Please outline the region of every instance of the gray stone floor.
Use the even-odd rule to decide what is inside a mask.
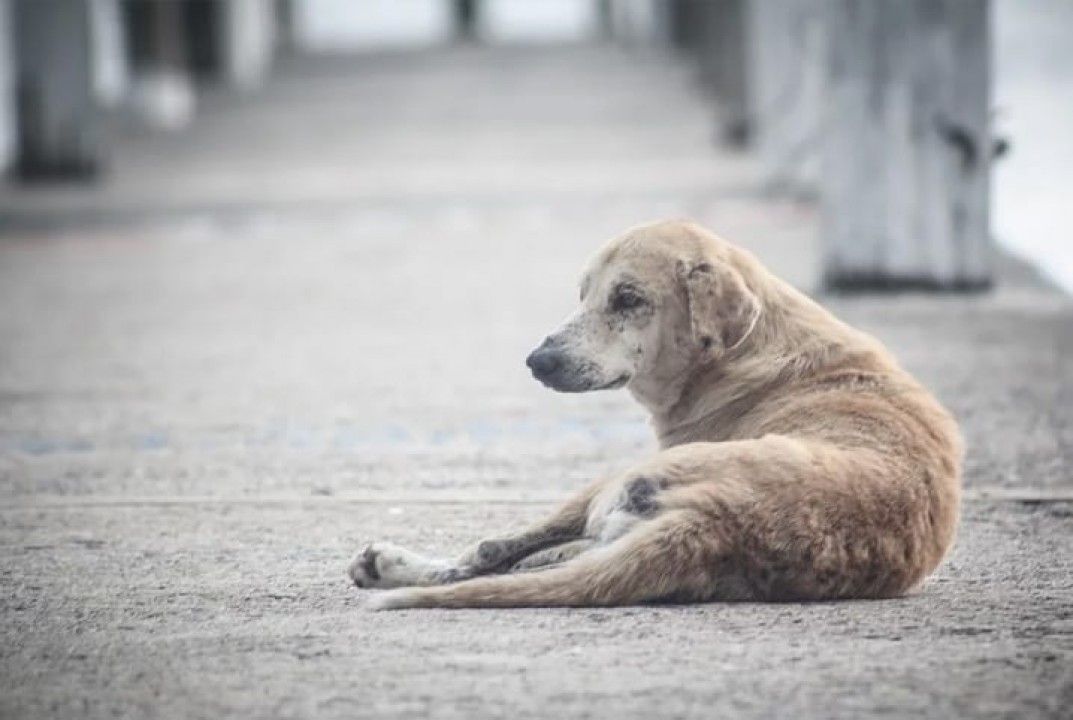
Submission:
[[[1002,259],[1002,285],[987,297],[825,298],[836,312],[880,337],[957,412],[969,442],[964,520],[957,548],[940,572],[912,597],[889,602],[530,611],[369,613],[342,571],[360,542],[383,537],[438,554],[535,517],[591,477],[620,469],[654,449],[642,416],[625,395],[556,396],[528,379],[524,355],[572,306],[580,267],[603,239],[639,220],[689,214],[758,253],[773,269],[809,290],[817,271],[815,210],[759,196],[751,159],[712,148],[709,112],[680,68],[661,57],[582,48],[568,51],[448,51],[425,55],[293,63],[261,94],[248,98],[210,97],[194,130],[174,137],[126,136],[118,146],[112,182],[95,190],[5,191],[0,197],[0,711],[2,717],[846,717],[1069,717],[1073,680],[1073,302],[1009,259]]]

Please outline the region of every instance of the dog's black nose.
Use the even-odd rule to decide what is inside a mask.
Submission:
[[[562,354],[560,351],[548,349],[542,346],[533,351],[526,359],[526,364],[530,369],[535,377],[539,379],[546,379],[555,375],[562,365]]]

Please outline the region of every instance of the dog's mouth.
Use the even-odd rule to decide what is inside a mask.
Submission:
[[[623,374],[608,382],[601,384],[596,384],[590,381],[582,375],[574,374],[567,374],[551,377],[536,377],[540,382],[547,387],[558,392],[569,393],[579,393],[617,389],[626,385],[630,379],[628,374]]]
[[[605,390],[611,390],[620,388],[626,385],[630,378],[628,374],[623,374],[606,384],[593,388],[594,391]]]

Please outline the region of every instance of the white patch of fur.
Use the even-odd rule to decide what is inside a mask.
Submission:
[[[599,537],[601,543],[609,543],[624,536],[636,525],[642,520],[638,515],[622,510],[615,510],[606,516],[602,525]]]
[[[587,520],[585,533],[587,537],[598,538],[601,543],[608,543],[626,534],[641,518],[622,509],[626,499],[625,481],[611,484],[596,497],[591,505]]]

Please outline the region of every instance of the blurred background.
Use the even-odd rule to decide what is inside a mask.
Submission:
[[[903,73],[934,75],[904,107],[892,94],[886,113],[910,113],[889,121],[884,152],[897,157],[899,141],[929,147],[941,137],[907,140],[925,115],[958,114],[965,116],[932,121],[965,126],[974,143],[992,143],[1004,157],[995,174],[993,194],[982,183],[967,194],[977,237],[990,210],[999,242],[1039,264],[1060,283],[1073,284],[1073,263],[1061,237],[1063,194],[1059,163],[1073,155],[1068,136],[1070,83],[1063,40],[1071,24],[1069,4],[1056,0],[1021,3],[996,0],[992,9],[937,6],[930,15],[913,18],[909,8],[862,11],[869,16],[847,19],[861,37],[885,29],[865,46],[853,48],[838,20],[855,7],[816,0],[797,3],[669,0],[360,0],[94,0],[74,3],[4,0],[0,8],[0,166],[16,182],[83,180],[113,187],[114,204],[137,204],[126,181],[146,190],[133,176],[132,143],[141,130],[169,131],[198,148],[200,136],[180,134],[200,119],[244,112],[264,126],[269,115],[284,145],[260,162],[288,163],[287,150],[313,166],[318,149],[316,105],[324,93],[290,97],[289,113],[309,112],[288,124],[267,99],[298,83],[327,85],[350,107],[388,104],[408,86],[385,73],[385,62],[402,64],[431,85],[444,63],[467,64],[450,78],[469,84],[419,90],[429,113],[452,102],[473,104],[473,131],[481,119],[479,104],[506,106],[511,100],[489,73],[525,79],[529,69],[551,76],[557,93],[587,94],[582,81],[558,72],[557,62],[582,71],[595,69],[593,57],[619,75],[641,75],[654,58],[689,66],[693,89],[713,121],[713,140],[756,150],[767,187],[809,197],[838,195],[838,185],[853,187],[852,173],[823,152],[868,154],[857,136],[839,146],[829,137],[847,134],[841,79],[828,77],[843,51],[851,66],[873,54],[870,82],[883,92],[899,93],[897,78],[883,78],[882,54],[901,59]],[[986,269],[946,270],[906,257],[896,274],[976,282],[990,276]],[[409,112],[415,135],[427,139],[446,119],[394,101],[395,112]],[[234,193],[218,179],[186,202],[222,204]],[[916,22],[929,34],[885,50],[877,40],[910,31]],[[525,138],[521,131],[486,157],[508,163]],[[878,267],[876,258],[847,259],[849,272],[869,274]],[[6,210],[27,213],[30,196],[16,194],[5,203]],[[595,96],[588,101],[622,124],[613,107]],[[895,186],[919,163],[915,160],[891,173]],[[865,169],[886,159],[878,156],[854,162]],[[353,190],[342,183],[330,191],[340,199]],[[562,57],[567,52],[589,51],[584,60]],[[407,152],[378,143],[383,154]],[[362,130],[336,150],[345,153]],[[880,226],[864,232],[879,236],[889,229]],[[305,187],[304,196],[316,196],[324,190]],[[88,197],[65,208],[91,206]],[[404,184],[418,186],[421,177],[413,174]],[[1005,154],[1014,138],[1018,152]],[[942,173],[931,167],[921,178]],[[241,169],[231,167],[233,184]]]
[[[421,449],[436,458],[500,432],[529,447],[536,436],[499,426],[507,416],[535,425],[564,412],[551,437],[582,439],[607,431],[629,445],[647,436],[626,399],[549,397],[530,381],[521,359],[570,308],[578,273],[598,244],[633,224],[667,216],[692,217],[747,247],[795,285],[859,312],[873,305],[889,315],[911,303],[905,290],[960,300],[990,318],[984,305],[1073,281],[1065,166],[1073,156],[1073,107],[1066,36],[1073,27],[1073,6],[1063,0],[876,3],[859,0],[227,0],[6,0],[0,3],[0,163],[8,173],[0,194],[0,321],[4,339],[4,446],[16,463],[77,448],[281,447]],[[602,402],[632,420],[603,431]],[[532,451],[558,456],[558,442],[537,442]],[[367,490],[370,476],[345,486]]]
[[[471,684],[486,665],[508,673],[483,695],[507,708],[527,691],[545,698],[576,681],[575,700],[600,690],[606,707],[658,708],[671,700],[629,645],[607,645],[615,660],[561,655],[590,629],[524,615],[491,634],[435,623],[419,633],[356,613],[357,596],[340,583],[347,558],[360,542],[386,537],[439,555],[532,517],[591,479],[616,471],[655,451],[643,414],[625,393],[557,396],[530,379],[523,358],[573,307],[581,269],[602,242],[638,222],[688,216],[757,254],[771,269],[881,340],[957,414],[968,442],[964,538],[933,592],[875,616],[857,609],[826,609],[856,633],[848,650],[800,610],[751,609],[717,642],[700,615],[661,615],[664,633],[716,668],[794,668],[794,658],[819,657],[793,697],[859,710],[859,687],[904,689],[875,705],[957,715],[982,702],[1017,710],[1069,684],[1070,501],[1073,497],[1073,251],[1069,172],[1073,151],[1073,2],[1058,0],[0,0],[0,538],[4,545],[1,715],[46,716],[132,714],[356,715],[352,704],[323,705],[360,670],[385,696],[374,717],[467,705]],[[786,677],[757,672],[746,682],[727,674],[680,675],[676,703],[719,696],[764,715]],[[631,692],[564,676],[561,667],[604,663]],[[538,660],[516,657],[536,632],[550,639]],[[960,631],[933,635],[916,621],[923,614]],[[369,622],[390,640],[368,650]],[[381,684],[384,666],[410,679]],[[458,660],[459,641],[479,647]]]

